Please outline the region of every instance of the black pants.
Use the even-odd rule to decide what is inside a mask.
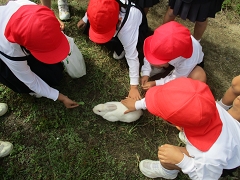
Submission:
[[[31,70],[50,86],[52,86],[59,85],[60,81],[61,80],[63,75],[62,73],[64,68],[61,62],[56,64],[46,64],[39,61],[31,55],[27,60],[28,65],[29,65]],[[14,91],[20,93],[28,93],[32,92],[25,84],[16,77],[4,62],[0,59],[0,82]]]

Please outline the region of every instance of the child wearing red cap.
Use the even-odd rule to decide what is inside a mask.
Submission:
[[[141,161],[139,165],[141,171],[146,177],[153,178],[162,177],[166,179],[173,179],[177,177],[179,170],[188,175],[191,179],[208,180],[216,180],[220,178],[223,172],[230,171],[240,166],[240,123],[238,122],[240,119],[240,114],[235,111],[226,111],[216,103],[214,98],[208,86],[204,83],[200,81],[187,78],[178,78],[161,86],[157,86],[149,89],[146,94],[145,99],[138,101],[128,98],[121,102],[130,109],[127,111],[133,111],[137,109],[146,109],[151,113],[174,125],[185,134],[186,140],[186,147],[180,147],[168,144],[164,144],[158,148],[158,161],[146,160]],[[234,101],[233,106],[240,111],[240,97],[237,97]]]
[[[23,93],[27,93],[39,97],[43,96],[55,101],[58,100],[64,103],[67,108],[73,108],[78,106],[78,104],[59,92],[59,91],[51,87],[59,84],[62,77],[63,66],[61,61],[67,57],[70,49],[68,41],[65,36],[61,31],[59,27],[59,23],[51,9],[44,6],[38,5],[30,1],[24,0],[19,0],[17,1],[10,1],[6,6],[1,6],[0,17],[0,69],[1,67],[0,76],[0,82],[16,92]]]
[[[106,45],[110,49],[115,44],[111,42],[118,42],[116,46],[113,50],[114,51],[113,56],[116,59],[121,59],[125,56],[129,67],[130,87],[128,96],[137,99],[142,99],[138,89],[139,81],[139,69],[140,65],[139,58],[139,52],[137,49],[138,43],[141,48],[145,38],[143,36],[142,44],[139,40],[139,37],[142,37],[140,32],[140,26],[146,25],[141,29],[148,30],[146,17],[144,13],[138,8],[126,0],[116,1],[118,0],[90,0],[87,11],[85,17],[78,22],[78,27],[82,27],[89,21],[90,26],[89,31],[89,37],[93,42]],[[125,16],[127,17],[125,20]]]
[[[143,48],[145,57],[144,60],[144,64],[142,67],[142,75],[141,82],[143,90],[147,90],[151,87],[155,86],[162,85],[174,79],[181,77],[188,77],[202,81],[206,83],[206,75],[203,69],[199,66],[203,61],[203,55],[202,48],[200,44],[191,34],[189,30],[184,26],[174,21],[172,21],[163,25],[162,25],[155,30],[153,35],[145,39]],[[169,67],[169,65],[173,65],[174,69],[171,74],[168,75],[164,78],[154,81],[150,81],[148,82],[151,70],[151,66],[155,67],[160,69]]]

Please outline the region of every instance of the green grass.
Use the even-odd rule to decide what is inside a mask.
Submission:
[[[69,1],[71,6],[71,20],[65,23],[66,27],[65,32],[68,36],[74,37],[76,43],[84,56],[87,69],[87,75],[78,79],[72,79],[65,73],[64,78],[61,84],[57,89],[64,94],[78,102],[84,102],[84,104],[74,109],[66,109],[62,103],[43,98],[37,99],[25,94],[17,94],[0,84],[0,98],[2,102],[6,102],[10,106],[7,114],[0,118],[0,135],[1,139],[12,142],[14,146],[13,152],[8,157],[0,159],[0,179],[7,180],[13,180],[52,179],[58,180],[101,179],[142,179],[140,180],[148,179],[139,170],[138,165],[140,160],[148,158],[151,159],[157,159],[157,147],[162,144],[169,143],[177,145],[182,145],[177,137],[179,132],[174,128],[164,123],[158,118],[145,111],[143,116],[137,121],[129,124],[120,122],[109,122],[94,114],[91,110],[95,105],[109,101],[119,101],[127,96],[129,87],[128,68],[125,60],[121,60],[117,61],[112,58],[112,54],[105,49],[93,43],[76,28],[77,21],[84,15],[88,0],[80,0],[78,1]],[[230,80],[239,73],[239,49],[215,42],[216,38],[207,33],[201,42],[205,53],[206,70],[208,77],[208,82],[216,98],[220,98],[230,83]],[[154,18],[162,18],[165,11],[165,4],[161,2],[158,6],[153,8],[148,16],[152,29],[156,28],[161,22],[155,23]],[[186,176],[180,173],[177,179],[183,180],[188,179]],[[55,0],[52,7],[56,10],[57,6]],[[184,22],[187,26],[192,27],[191,23]]]
[[[240,7],[239,9],[240,4],[240,0],[225,0],[222,5],[222,9],[225,10],[231,10],[235,11],[239,16],[240,14]]]

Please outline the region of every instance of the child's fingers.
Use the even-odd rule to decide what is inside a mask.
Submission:
[[[126,114],[132,111],[128,110],[130,109],[127,110],[123,113]]]
[[[150,88],[148,86],[144,86],[143,89],[144,90],[148,90]]]

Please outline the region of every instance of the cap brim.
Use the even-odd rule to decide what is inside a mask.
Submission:
[[[150,48],[151,46],[151,42],[153,38],[153,35],[145,39],[143,48],[144,52],[144,54],[146,58],[150,64],[155,65],[165,64],[169,62],[169,60],[163,60],[159,59],[152,55]]]
[[[198,149],[204,152],[208,151],[216,141],[221,133],[222,129],[222,122],[219,115],[217,108],[216,109],[215,113],[211,119],[209,119],[209,125],[206,129],[206,126],[204,129],[198,126],[199,127],[196,127],[184,128],[184,132],[190,143]]]
[[[105,43],[111,40],[111,39],[114,35],[116,31],[116,29],[114,28],[110,31],[104,34],[100,34],[95,32],[92,28],[90,24],[89,35],[90,40],[96,43],[101,43],[99,44]]]
[[[65,35],[61,32],[60,31],[61,35],[59,36],[61,39],[59,45],[55,50],[47,52],[39,52],[31,51],[31,53],[35,58],[44,63],[49,64],[54,64],[58,63],[62,61],[66,58],[70,51],[70,46],[68,41]]]
[[[183,53],[182,57],[186,58],[190,58],[192,56],[193,52],[193,42],[191,38],[191,37],[190,35],[189,40],[190,42],[188,47],[187,47],[185,52]]]

